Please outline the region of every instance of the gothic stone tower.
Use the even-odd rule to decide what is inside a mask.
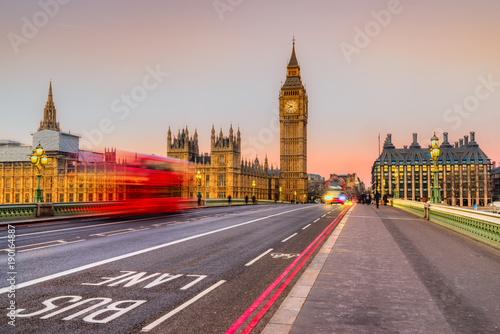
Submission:
[[[216,194],[218,198],[225,198],[231,194],[233,198],[237,196],[240,183],[241,163],[241,134],[239,128],[235,136],[231,124],[229,131],[229,136],[225,138],[221,128],[219,135],[216,137],[214,125],[212,126],[211,135],[211,175],[212,182],[216,187]]]
[[[39,126],[38,131],[47,130],[60,131],[59,124],[56,120],[56,109],[53,101],[51,81],[50,80],[48,99],[46,105],[44,109],[44,114],[43,119],[40,123],[40,128]]]
[[[294,38],[291,58],[287,67],[287,73],[285,83],[282,85],[279,98],[280,140],[280,184],[282,188],[282,200],[289,201],[296,199],[297,202],[307,202],[307,132],[308,110],[308,97],[305,88],[302,83],[300,73],[300,67],[297,60],[295,52],[295,40]]]
[[[189,138],[189,131],[186,125],[186,130],[182,129],[182,132],[179,130],[177,137],[173,137],[169,126],[167,137],[167,156],[178,159],[194,162],[196,161],[196,157],[199,155],[198,136],[196,128],[193,136]]]

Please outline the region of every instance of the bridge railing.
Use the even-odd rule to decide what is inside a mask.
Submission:
[[[0,205],[0,219],[8,219],[25,218],[36,217],[37,209],[37,203],[24,203],[22,204],[8,204]]]
[[[404,210],[456,231],[493,247],[500,249],[500,215],[492,213],[478,211],[456,207],[448,206],[441,204],[434,204],[396,199],[392,199],[393,206]]]

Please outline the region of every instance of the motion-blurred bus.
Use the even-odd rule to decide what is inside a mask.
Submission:
[[[182,197],[182,188],[187,189],[189,181],[192,177],[191,167],[189,163],[180,160],[148,155],[138,155],[134,154],[119,168],[125,184],[127,197],[122,204],[122,212],[133,215],[142,214],[155,214],[181,211],[190,208],[193,204],[192,200]]]
[[[99,193],[110,194],[120,188],[118,196],[105,196],[109,199],[91,208],[92,211],[106,215],[130,216],[149,215],[182,211],[195,207],[195,200],[187,198],[190,180],[194,177],[194,167],[191,163],[176,159],[126,152],[119,152],[113,151],[111,156],[91,152],[81,152],[78,156],[78,163],[92,168],[95,173],[90,177],[100,180],[96,185]],[[95,198],[100,202],[104,196],[100,195]],[[108,200],[112,198],[119,200]]]
[[[324,202],[330,204],[342,204],[347,200],[345,189],[345,181],[341,178],[336,176],[328,180],[327,180],[325,185],[326,189],[323,198]]]

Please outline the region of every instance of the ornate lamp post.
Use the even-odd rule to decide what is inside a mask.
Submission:
[[[430,154],[433,161],[432,171],[433,175],[433,185],[431,188],[431,203],[441,203],[441,197],[440,190],[438,182],[438,174],[439,170],[437,165],[439,156],[440,154],[439,141],[434,132],[434,136],[431,139],[431,145]]]
[[[48,159],[43,148],[39,142],[38,146],[33,150],[33,154],[30,156],[30,160],[33,165],[37,168],[37,188],[35,189],[35,193],[34,202],[39,203],[43,202],[43,191],[40,186],[41,172],[42,168],[44,168],[48,161]]]
[[[201,174],[199,170],[198,170],[196,174],[197,186],[197,197],[199,198],[201,197],[200,188],[201,178]]]
[[[279,201],[282,202],[282,188],[280,185],[279,190]]]
[[[298,192],[294,191],[294,203],[296,203],[296,197],[297,193]]]
[[[394,175],[396,183],[396,191],[394,193],[393,198],[398,199],[399,197],[399,171],[397,166],[394,173]]]
[[[254,179],[252,182],[253,193],[252,191],[252,197],[255,197],[255,189],[256,183]]]

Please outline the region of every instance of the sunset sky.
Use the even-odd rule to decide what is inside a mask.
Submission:
[[[242,131],[243,158],[262,159],[267,152],[270,164],[279,165],[279,134],[276,115],[281,81],[285,80],[286,68],[291,52],[293,35],[296,40],[296,52],[309,99],[308,148],[308,172],[328,177],[330,173],[357,173],[365,183],[369,184],[371,167],[378,154],[378,135],[383,141],[390,132],[397,148],[410,144],[415,131],[423,148],[429,144],[434,131],[441,137],[443,131],[449,132],[450,141],[455,141],[475,130],[477,143],[493,161],[500,161],[500,2],[496,0],[360,0],[356,1],[238,0],[156,0],[142,1],[120,0],[65,0],[11,1],[0,4],[0,73],[1,109],[0,138],[31,144],[31,134],[39,127],[51,78],[58,120],[63,131],[79,134],[86,148],[102,151],[106,147],[166,156],[166,135],[169,125],[174,133],[187,125],[192,134],[197,127],[202,152],[209,152],[211,124],[227,135],[230,124]]]

